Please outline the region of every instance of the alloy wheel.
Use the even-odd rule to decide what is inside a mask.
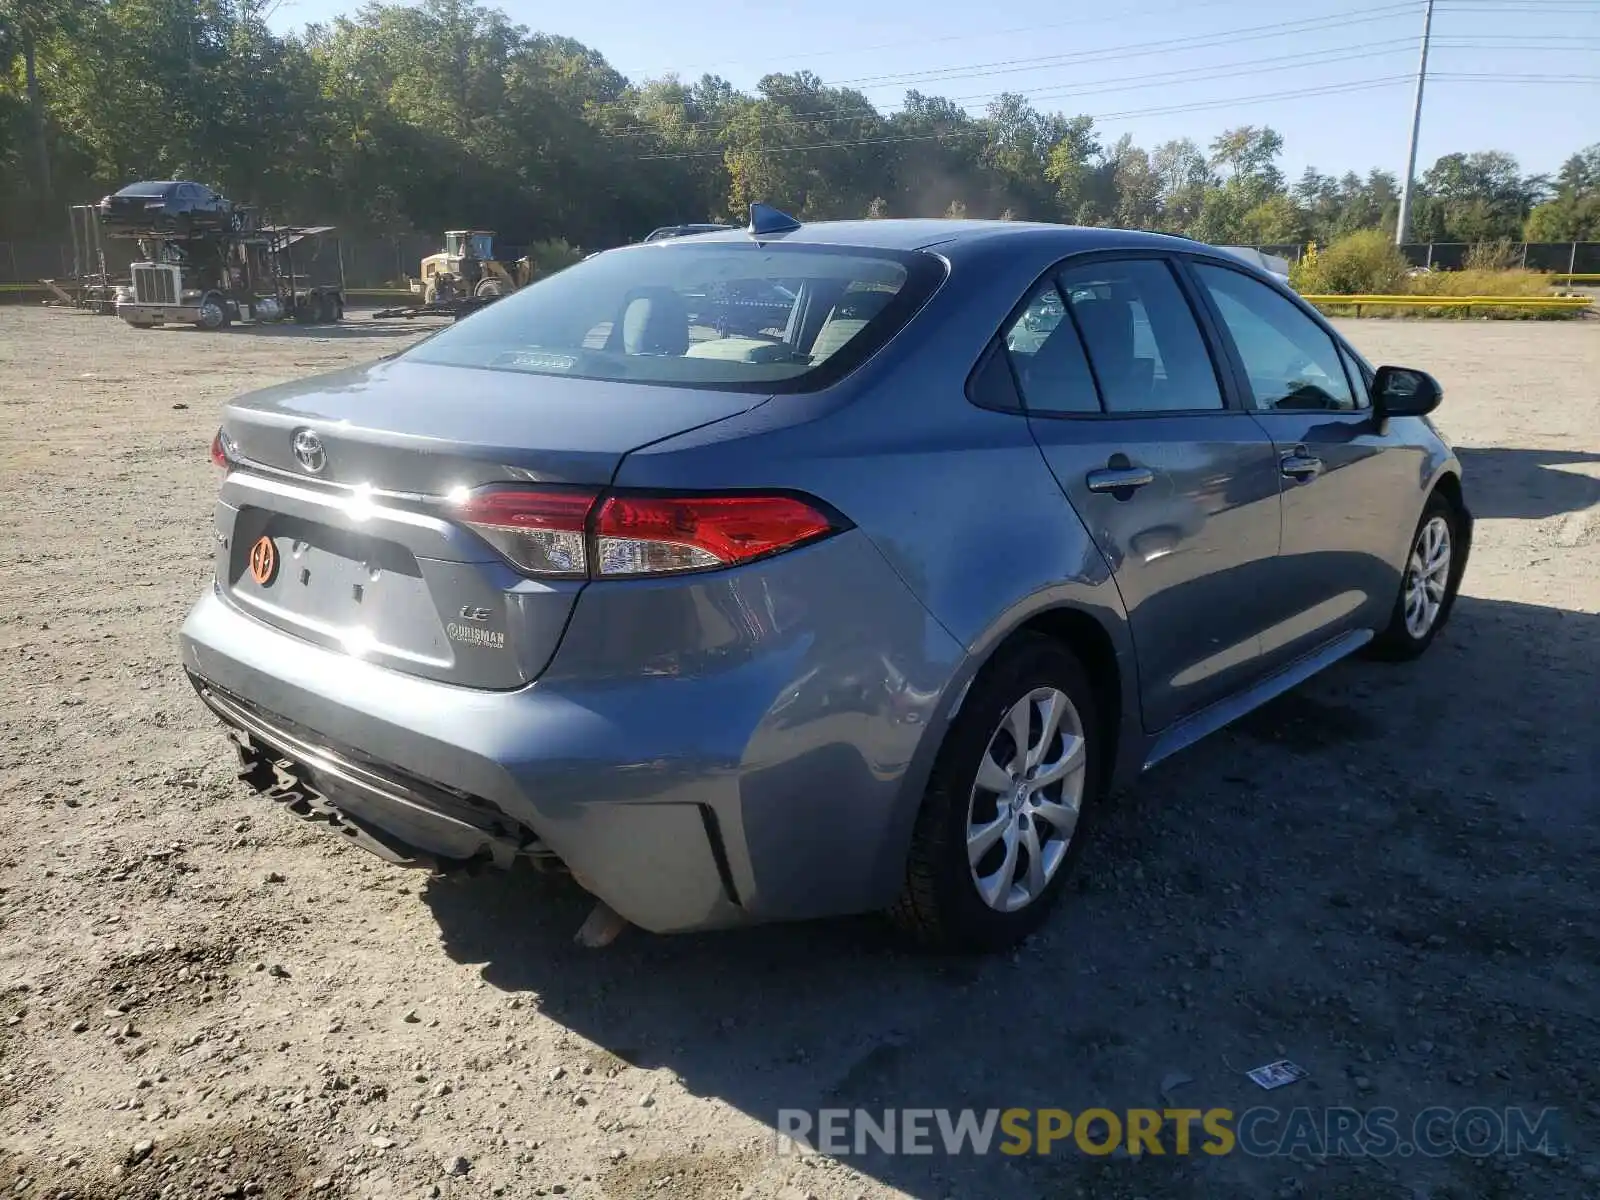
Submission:
[[[1039,899],[1061,867],[1077,825],[1084,790],[1087,749],[1081,717],[1068,695],[1056,688],[1044,687],[1032,690],[1010,708],[988,740],[969,800],[966,840],[972,879],[984,904],[1000,912],[1016,912]]]
[[[1441,515],[1434,515],[1428,519],[1419,532],[1407,565],[1403,593],[1403,613],[1407,632],[1414,639],[1423,639],[1435,624],[1447,594],[1452,555],[1451,531],[1448,521]]]

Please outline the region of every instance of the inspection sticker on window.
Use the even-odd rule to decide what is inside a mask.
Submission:
[[[1245,1074],[1262,1089],[1271,1090],[1290,1084],[1306,1077],[1309,1072],[1288,1060],[1280,1060],[1275,1062],[1249,1070]]]

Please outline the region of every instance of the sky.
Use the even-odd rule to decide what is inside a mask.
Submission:
[[[1204,145],[1225,127],[1268,124],[1285,138],[1280,165],[1292,180],[1309,164],[1325,172],[1404,170],[1425,1],[1121,0],[1121,4],[981,5],[960,0],[813,0],[786,10],[774,0],[721,0],[711,5],[622,0],[583,6],[536,0],[486,0],[532,30],[572,37],[599,51],[630,80],[716,73],[747,92],[769,72],[811,70],[828,83],[857,87],[886,112],[897,108],[908,88],[955,99],[976,113],[1000,91],[1022,92],[1041,110],[1092,114],[1107,144],[1127,132],[1145,148],[1184,135]],[[1435,0],[1418,154],[1418,173],[1444,153],[1493,149],[1511,152],[1529,172],[1554,172],[1574,150],[1600,141],[1600,0]],[[279,32],[356,9],[352,0],[283,0],[271,18]]]

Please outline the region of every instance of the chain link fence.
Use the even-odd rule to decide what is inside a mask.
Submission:
[[[1564,242],[1560,243],[1511,243],[1508,248],[1509,266],[1565,274],[1600,274],[1600,242]],[[1460,270],[1474,247],[1474,243],[1406,243],[1399,248],[1413,266],[1442,270]],[[1257,245],[1258,250],[1296,263],[1306,249],[1303,244]]]

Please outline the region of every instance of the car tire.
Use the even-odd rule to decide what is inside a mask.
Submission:
[[[1097,795],[1106,764],[1100,718],[1089,676],[1075,655],[1060,642],[1036,633],[1013,638],[978,674],[944,737],[917,817],[902,892],[888,915],[915,942],[931,949],[964,953],[990,952],[1012,946],[1038,927],[1059,895],[1084,840],[1083,810]],[[1022,710],[1027,712],[1029,749],[1018,771],[1016,721]],[[1055,732],[1046,740],[1047,716],[1055,712]],[[1044,880],[1030,870],[1036,860]],[[1058,778],[1044,780],[1066,764]],[[968,848],[978,843],[975,861]]]
[[[1464,564],[1465,543],[1459,511],[1448,498],[1435,491],[1425,507],[1412,538],[1390,622],[1370,646],[1371,657],[1392,661],[1410,661],[1424,653],[1447,621],[1455,601]]]
[[[199,328],[208,331],[215,331],[225,328],[231,324],[231,315],[228,308],[228,301],[220,295],[209,294],[202,298],[199,308],[199,317],[196,323]]]

